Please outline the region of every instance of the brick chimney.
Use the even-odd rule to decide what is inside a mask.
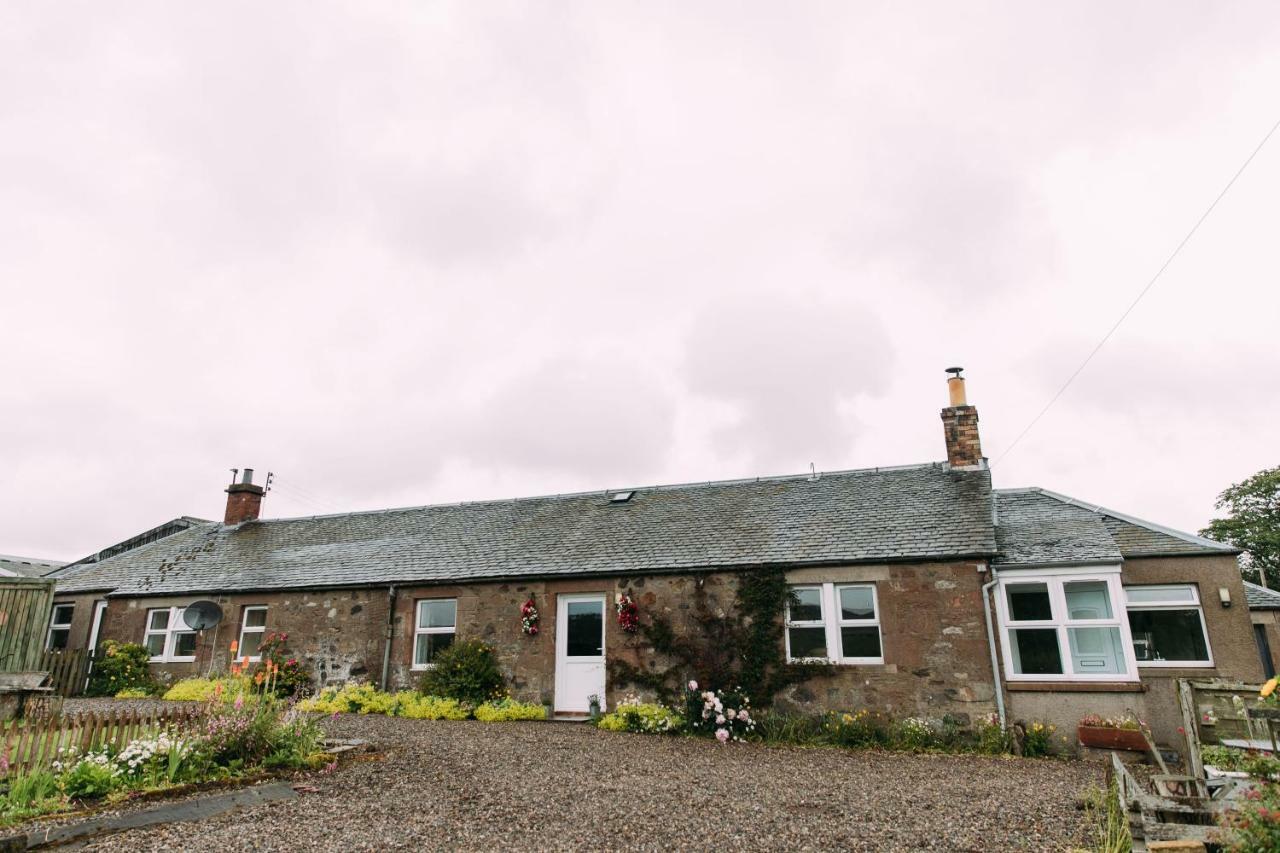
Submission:
[[[952,468],[964,470],[982,469],[986,467],[986,460],[983,456],[979,437],[977,409],[967,403],[964,378],[960,367],[947,368],[947,373],[952,374],[948,381],[950,406],[941,411],[947,451],[947,461]]]
[[[234,480],[226,490],[228,496],[224,524],[230,526],[258,519],[265,490],[261,487],[252,483],[253,469],[246,468],[241,472],[239,483]]]

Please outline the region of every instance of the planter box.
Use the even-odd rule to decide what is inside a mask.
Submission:
[[[1081,745],[1094,748],[1127,750],[1144,752],[1148,750],[1148,746],[1143,734],[1140,730],[1105,727],[1078,726],[1078,735]]]

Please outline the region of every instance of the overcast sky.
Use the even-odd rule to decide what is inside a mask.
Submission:
[[[998,487],[1038,485],[1187,530],[1205,525],[1222,488],[1280,460],[1279,138],[1273,139],[1103,351],[1009,456],[1001,455],[1103,335],[1280,116],[1280,14],[1273,3],[874,4],[870,3],[308,3],[9,3],[0,8],[0,552],[71,560],[181,514],[220,519],[233,466],[276,472],[263,514],[283,516],[640,485],[923,462],[945,458],[939,411],[946,402],[944,367],[963,364]]]

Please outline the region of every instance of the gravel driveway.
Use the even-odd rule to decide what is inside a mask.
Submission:
[[[369,738],[381,751],[375,760],[361,760],[311,782],[321,792],[204,821],[135,830],[98,840],[90,849],[139,851],[184,849],[196,838],[203,849],[335,850],[422,849],[762,849],[953,850],[1062,849],[1082,840],[1087,827],[1076,803],[1085,788],[1103,780],[1100,765],[959,756],[926,756],[719,744],[701,740],[605,733],[576,723],[524,723],[430,722],[371,716],[345,716],[325,721],[335,736]]]

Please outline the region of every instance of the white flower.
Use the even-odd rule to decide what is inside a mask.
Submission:
[[[688,689],[691,691],[695,691],[699,688],[696,680],[690,680],[688,683]]]
[[[726,711],[725,717],[726,715],[729,720],[735,719],[736,715],[736,711],[731,708]]]

